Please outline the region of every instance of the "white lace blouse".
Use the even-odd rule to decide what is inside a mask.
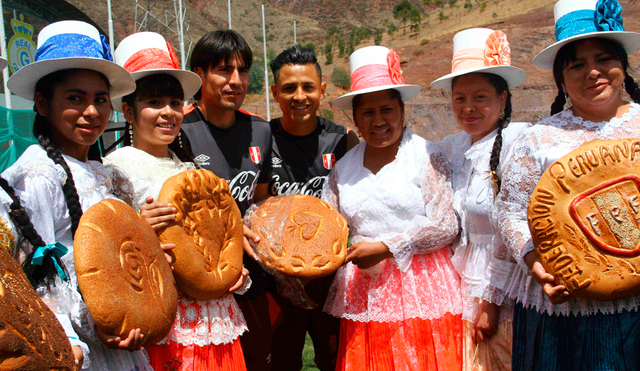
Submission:
[[[527,130],[514,146],[509,161],[505,165],[498,205],[498,218],[499,228],[503,236],[506,250],[503,255],[512,257],[519,264],[510,280],[508,294],[526,307],[532,307],[541,312],[558,315],[591,315],[599,312],[609,314],[627,310],[636,310],[640,303],[640,297],[636,296],[614,301],[598,301],[574,298],[563,304],[553,305],[543,291],[541,286],[534,280],[524,260],[525,254],[533,250],[527,219],[527,210],[531,194],[543,172],[554,162],[582,144],[595,139],[611,139],[640,137],[640,105],[631,102],[630,110],[619,118],[614,118],[607,122],[591,122],[574,115],[570,108],[546,119]]]
[[[454,250],[452,261],[461,278],[464,305],[463,319],[471,322],[475,321],[481,299],[497,304],[511,306],[510,301],[505,302],[506,285],[511,272],[515,267],[515,262],[502,260],[501,264],[490,264],[495,245],[503,244],[496,222],[494,212],[494,192],[490,172],[490,158],[497,133],[496,129],[472,145],[470,135],[462,132],[448,136],[437,144],[446,152],[451,173],[454,196],[454,207],[461,220],[461,233],[453,244]],[[502,174],[503,163],[511,145],[519,133],[531,125],[527,123],[511,122],[502,132],[502,146],[499,166],[497,171],[498,175]],[[500,320],[512,320],[511,311],[504,310],[500,312]]]
[[[63,326],[73,345],[80,345],[85,353],[83,369],[102,370],[143,370],[150,369],[144,350],[133,352],[108,349],[96,336],[92,319],[78,291],[73,255],[73,236],[71,230],[71,220],[62,187],[67,178],[62,166],[55,164],[47,155],[43,148],[38,145],[31,145],[13,165],[4,171],[2,175],[16,191],[35,228],[46,244],[59,242],[68,248],[69,252],[61,258],[69,273],[69,282],[60,282],[49,291],[40,290],[39,294],[56,315]],[[89,207],[106,198],[113,198],[110,175],[101,163],[94,161],[81,162],[71,157],[63,155],[72,173],[82,210],[86,211]],[[86,343],[79,342],[74,329]],[[25,253],[30,253],[31,246],[27,246]],[[89,349],[88,355],[86,345]]]
[[[335,206],[346,219],[351,229],[353,243],[364,241],[383,241],[388,247],[394,258],[384,260],[373,267],[363,270],[351,263],[342,266],[337,272],[326,302],[324,310],[335,316],[357,321],[400,321],[412,318],[431,319],[440,317],[446,313],[461,314],[460,281],[450,261],[450,244],[458,233],[458,221],[454,211],[448,171],[444,159],[437,146],[406,130],[395,159],[374,174],[363,166],[366,143],[362,142],[346,154],[335,166],[323,191],[323,199]]]
[[[212,344],[229,344],[248,329],[241,311],[232,294],[227,294],[218,299],[206,300],[197,300],[179,293],[178,300],[178,312],[172,329],[168,336],[160,344],[165,343],[170,340],[186,346],[194,344],[202,347]],[[114,183],[114,193],[139,211],[141,205],[145,204],[148,196],[157,199],[164,181],[170,177],[184,171],[197,168],[193,163],[180,161],[174,154],[170,152],[171,158],[158,158],[146,152],[133,147],[129,146],[117,150],[107,156],[104,160],[105,165],[112,174]]]

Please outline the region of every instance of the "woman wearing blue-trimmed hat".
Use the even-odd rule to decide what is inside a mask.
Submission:
[[[640,92],[637,85],[627,71],[628,64],[627,55],[640,47],[640,34],[626,31],[622,28],[621,7],[616,0],[561,0],[554,6],[557,42],[545,49],[533,61],[540,68],[552,69],[558,89],[558,95],[552,106],[552,116],[527,130],[514,147],[513,153],[503,175],[502,189],[498,204],[499,224],[508,251],[520,265],[511,279],[509,295],[517,301],[514,312],[513,370],[640,370],[640,317],[637,312],[640,307],[640,297],[634,296],[612,301],[597,301],[572,297],[563,285],[555,285],[553,276],[545,271],[534,251],[527,223],[527,209],[529,198],[542,174],[550,165],[584,143],[594,139],[615,139],[637,137],[640,132],[640,105],[624,101],[622,96],[624,88],[636,103],[640,98]]]
[[[46,247],[30,246],[24,248],[28,258],[23,265],[32,283],[57,316],[74,346],[82,348],[84,355],[83,367],[95,370],[139,370],[150,369],[145,353],[140,348],[142,337],[139,330],[132,331],[126,340],[96,331],[85,304],[78,290],[73,257],[73,237],[83,211],[104,198],[113,197],[109,174],[97,158],[89,157],[89,150],[105,129],[111,113],[110,99],[130,93],[135,89],[135,82],[127,71],[113,62],[106,39],[91,25],[77,21],[61,21],[43,28],[39,34],[35,62],[18,70],[7,83],[11,91],[25,99],[34,100],[36,115],[33,131],[40,144],[30,146],[20,158],[2,174],[17,191],[36,230]],[[40,266],[33,257],[43,251],[45,255]]]

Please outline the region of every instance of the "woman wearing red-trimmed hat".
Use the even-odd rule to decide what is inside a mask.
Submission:
[[[357,129],[364,140],[337,162],[323,191],[323,199],[336,206],[349,223],[352,233],[346,264],[338,270],[325,305],[325,311],[342,319],[337,370],[460,370],[462,363],[461,336],[462,332],[460,280],[451,263],[450,245],[458,232],[458,220],[453,209],[453,199],[446,162],[436,146],[419,137],[406,128],[404,120],[404,102],[418,94],[419,86],[404,84],[399,58],[394,51],[378,45],[361,49],[351,54],[352,92],[334,100],[333,104],[345,109],[352,109]]]
[[[140,211],[143,216],[158,231],[175,218],[176,210],[171,205],[155,202],[166,179],[187,170],[196,168],[189,151],[183,148],[179,133],[183,118],[183,102],[197,92],[201,84],[200,76],[190,71],[180,70],[172,47],[161,35],[151,32],[141,32],[129,36],[122,41],[115,52],[115,60],[132,74],[137,84],[136,91],[112,103],[123,111],[127,122],[125,141],[128,145],[113,152],[105,158],[105,164],[114,177],[115,194]],[[163,371],[168,369],[189,371],[208,370],[245,371],[246,367],[239,337],[247,328],[243,315],[231,291],[242,290],[250,283],[245,270],[230,292],[219,298],[208,300],[197,300],[179,291],[177,316],[169,335],[157,345],[146,346],[151,364],[156,371]]]

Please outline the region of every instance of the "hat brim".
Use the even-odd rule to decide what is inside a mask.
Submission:
[[[519,68],[512,66],[487,66],[485,67],[481,67],[462,70],[451,73],[434,80],[431,84],[433,87],[450,90],[452,89],[452,80],[457,77],[473,73],[490,73],[502,77],[507,82],[509,89],[519,85],[525,81],[526,77],[526,72]]]
[[[640,33],[624,31],[599,31],[573,36],[559,41],[549,46],[540,52],[533,60],[534,65],[543,69],[552,70],[555,58],[560,48],[569,43],[577,40],[591,38],[600,38],[609,39],[618,42],[628,54],[630,54],[640,48]]]
[[[405,102],[418,94],[420,90],[420,86],[414,85],[401,84],[399,85],[386,85],[367,88],[348,93],[337,98],[332,101],[332,105],[348,110],[352,109],[352,101],[355,96],[384,90],[394,89],[400,92],[402,101]]]
[[[193,96],[200,88],[202,84],[201,78],[195,73],[191,71],[182,70],[165,68],[161,68],[159,69],[152,69],[134,72],[131,73],[135,81],[148,76],[156,74],[166,74],[175,77],[181,84],[183,90],[184,100],[187,100]],[[112,105],[115,111],[122,112],[122,97],[111,98]]]
[[[135,90],[135,82],[130,73],[120,66],[110,61],[96,58],[80,57],[52,59],[34,62],[23,67],[11,76],[7,83],[9,89],[12,93],[30,101],[34,101],[36,83],[43,77],[54,72],[69,69],[85,69],[95,71],[104,75],[108,80],[111,86],[110,93],[110,98],[119,97],[129,94]]]

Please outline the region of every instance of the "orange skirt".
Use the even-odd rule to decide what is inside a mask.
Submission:
[[[418,318],[397,322],[360,322],[342,319],[341,324],[338,360],[336,370],[351,371],[428,371],[443,370],[450,371],[461,370],[463,361],[462,348],[462,322],[461,315],[453,315],[447,312],[443,317],[430,320],[423,320]]]
[[[184,346],[174,342],[167,344],[149,346],[145,348],[149,355],[151,365],[155,371],[186,371],[213,370],[236,371],[246,371],[244,358],[239,338],[237,338],[231,343],[217,345],[213,344],[202,347],[195,345]]]

